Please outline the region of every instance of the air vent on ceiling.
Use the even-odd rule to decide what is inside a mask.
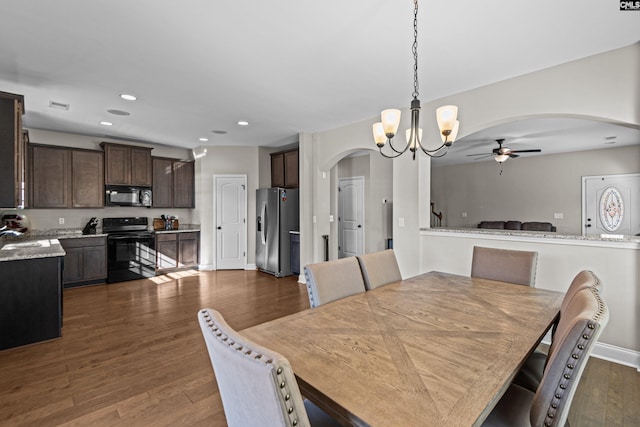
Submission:
[[[54,101],[50,101],[49,103],[49,107],[63,110],[69,110],[70,105],[68,104],[58,102]]]
[[[128,116],[131,114],[128,112],[123,110],[113,109],[108,109],[107,112],[114,115],[123,116]]]

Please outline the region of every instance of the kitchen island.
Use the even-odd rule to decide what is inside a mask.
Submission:
[[[61,337],[62,319],[62,281],[63,261],[65,252],[57,239],[2,239],[0,245],[0,267],[2,271],[2,280],[0,284],[0,350]]]

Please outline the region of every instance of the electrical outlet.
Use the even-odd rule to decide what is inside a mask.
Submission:
[[[405,227],[405,218],[401,217],[402,218],[398,218],[398,226],[401,228]]]
[[[61,217],[57,220],[59,221],[59,225],[64,225],[65,223],[65,218]]]
[[[334,216],[332,215],[329,216],[329,221],[330,223],[334,222]]]
[[[462,212],[461,215],[464,219],[465,218],[468,216],[468,213],[466,212]]]
[[[554,213],[554,219],[563,219],[563,213]]]

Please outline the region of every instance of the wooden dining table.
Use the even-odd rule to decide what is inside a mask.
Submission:
[[[345,425],[392,426],[472,426],[481,424],[501,397],[528,356],[537,346],[558,315],[563,293],[525,286],[436,272],[429,272],[246,329],[242,333],[248,338],[285,356],[292,365],[302,394]]]

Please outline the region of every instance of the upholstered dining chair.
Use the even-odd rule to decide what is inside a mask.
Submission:
[[[547,361],[553,350],[558,322],[553,325],[552,336],[552,345],[546,353],[536,349],[528,358],[519,372],[516,376],[513,382],[534,392],[536,391],[542,379]],[[574,296],[580,291],[587,288],[592,288],[599,292],[602,286],[601,282],[597,276],[591,271],[587,270],[582,270],[573,279],[566,292],[561,304],[560,315],[560,320],[566,315],[567,309]]]
[[[365,291],[364,281],[358,260],[354,257],[350,257],[313,264],[305,265],[304,270],[309,300],[311,308],[342,298],[361,292]]]
[[[474,246],[472,259],[471,276],[480,278],[513,283],[534,287],[538,253],[529,251],[509,250]]]
[[[227,422],[230,427],[243,426],[287,427],[298,426],[339,426],[339,424],[310,402],[302,398],[292,369],[288,361],[284,356],[263,347],[243,337],[229,326],[220,313],[213,309],[205,308],[198,311],[198,318],[213,368],[220,393]]]
[[[386,250],[357,256],[364,280],[365,288],[369,290],[391,283],[402,280],[402,278],[395,254],[392,248]]]
[[[572,400],[589,357],[597,340],[608,321],[609,315],[606,305],[594,287],[579,290],[568,304],[563,317],[561,317],[554,342],[554,349],[551,354],[541,382],[535,393],[515,384],[510,385],[506,392],[490,414],[483,426],[499,427],[528,426],[565,426]]]

